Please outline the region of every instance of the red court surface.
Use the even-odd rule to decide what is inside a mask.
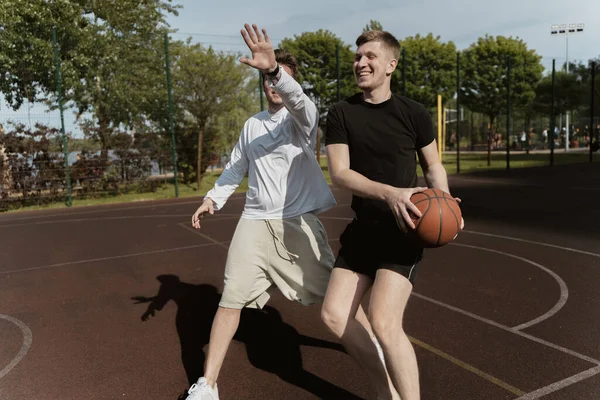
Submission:
[[[181,399],[190,382],[202,374],[205,347],[223,284],[223,271],[228,245],[245,201],[243,195],[234,196],[221,213],[205,218],[200,232],[189,229],[190,218],[202,198],[6,214],[0,215],[0,400],[52,400]],[[450,178],[452,194],[462,198],[466,227],[453,244],[426,251],[406,314],[405,327],[415,347],[419,363],[423,400],[498,400],[503,399],[600,400],[600,164],[470,174]],[[373,399],[373,392],[363,371],[351,360],[319,320],[319,306],[306,307],[287,301],[278,292],[263,311],[244,310],[240,328],[231,346],[219,380],[221,399]],[[334,188],[338,206],[320,215],[336,253],[340,234],[353,215],[348,194]]]

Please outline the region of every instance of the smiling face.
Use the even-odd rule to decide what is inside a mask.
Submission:
[[[357,83],[360,89],[364,91],[372,91],[389,83],[392,74],[397,64],[397,60],[394,56],[393,52],[389,49],[380,41],[369,41],[359,46],[355,54],[354,65],[354,72]]]

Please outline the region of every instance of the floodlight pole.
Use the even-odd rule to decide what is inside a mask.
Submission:
[[[584,24],[581,23],[577,24],[573,23],[569,24],[551,25],[551,35],[564,35],[566,40],[565,42],[566,46],[566,69],[567,75],[569,72],[569,48],[568,39],[570,34],[576,33],[583,32]],[[565,151],[569,151],[569,135],[570,131],[569,120],[569,110],[566,110],[566,120],[565,143]],[[559,131],[560,134],[560,128]]]

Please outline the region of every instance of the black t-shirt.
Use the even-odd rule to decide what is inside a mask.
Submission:
[[[392,95],[390,99],[382,103],[376,104],[365,102],[362,98],[362,93],[358,93],[353,96],[332,106],[329,111],[327,118],[325,141],[326,145],[337,144],[345,144],[349,145],[350,168],[371,180],[401,188],[415,187],[417,183],[417,169],[416,151],[432,143],[435,138],[431,116],[424,106],[403,96]],[[358,218],[375,222],[384,222],[393,220],[393,215],[388,205],[381,201],[363,198],[353,195],[352,208]]]

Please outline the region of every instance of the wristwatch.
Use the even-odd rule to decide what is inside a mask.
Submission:
[[[267,75],[269,77],[273,78],[277,76],[279,72],[280,68],[280,66],[278,63],[277,66],[272,71],[268,71],[264,74]]]

